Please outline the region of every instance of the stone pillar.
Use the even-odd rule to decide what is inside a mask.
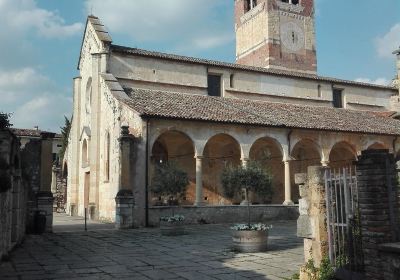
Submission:
[[[121,131],[121,135],[119,139],[120,145],[120,166],[119,191],[117,194],[115,199],[116,203],[116,222],[115,224],[117,229],[126,229],[133,228],[134,224],[133,212],[134,210],[134,198],[132,189],[131,178],[131,160],[133,139],[129,132],[129,126],[122,126]]]
[[[248,205],[249,201],[250,197],[249,199],[249,193],[246,192],[245,189],[243,189],[244,199],[240,204],[241,205]],[[247,167],[248,163],[251,160],[248,158],[242,158],[241,161],[241,163],[243,167]]]
[[[289,160],[285,160],[284,163],[284,171],[285,181],[284,179],[285,185],[285,200],[283,204],[286,205],[294,205],[291,194],[291,184],[290,175],[291,177],[290,170],[290,162]]]
[[[43,212],[46,216],[46,232],[52,232],[53,218],[53,203],[54,199],[51,191],[52,173],[52,167],[53,163],[52,156],[52,144],[55,134],[51,133],[41,132],[41,149],[40,172],[40,189],[37,195],[37,207],[39,211]]]
[[[371,279],[380,280],[386,279],[382,270],[386,266],[386,261],[380,252],[380,244],[391,243],[400,241],[399,230],[399,212],[400,208],[399,201],[397,181],[396,166],[394,156],[386,150],[370,150],[363,151],[356,164],[357,168],[357,176],[361,230],[364,257],[365,275],[365,279]]]
[[[116,219],[115,224],[117,229],[128,229],[133,228],[134,224],[133,214],[134,208],[134,198],[133,194],[131,190],[120,190],[117,194],[116,199],[115,197],[116,205]]]
[[[203,157],[201,156],[196,156],[196,193],[195,204],[196,206],[200,206],[204,205],[203,197],[203,193],[202,174],[202,161]]]
[[[296,182],[300,184],[300,190],[302,198],[301,203],[302,207],[301,211],[302,215],[298,221],[298,236],[303,237],[304,239],[304,248],[305,264],[312,258],[316,267],[319,267],[323,258],[328,255],[328,237],[326,215],[325,182],[325,168],[320,166],[312,166],[308,168],[307,179],[305,180],[303,175],[298,175],[296,178]],[[307,269],[307,265],[303,265],[300,270],[300,280],[307,280],[314,279]],[[308,214],[308,219],[303,216]]]

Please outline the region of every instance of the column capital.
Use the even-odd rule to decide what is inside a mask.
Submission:
[[[324,160],[322,161],[321,162],[322,166],[324,167],[328,167],[330,162],[328,160]]]

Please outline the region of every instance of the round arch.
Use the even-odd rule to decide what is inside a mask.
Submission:
[[[151,150],[150,165],[149,172],[150,178],[152,178],[157,165],[169,161],[173,161],[183,170],[188,173],[189,181],[189,185],[185,196],[180,203],[186,205],[193,205],[195,198],[195,180],[196,176],[195,161],[195,148],[192,139],[184,133],[176,130],[169,130],[159,135],[152,145]],[[165,198],[153,195],[151,198],[153,205],[165,205]]]
[[[233,200],[228,199],[224,196],[221,181],[221,175],[225,166],[230,165],[236,166],[241,164],[242,151],[239,143],[235,138],[228,134],[220,133],[209,138],[204,148],[202,168],[203,172],[203,188],[204,198],[207,203],[213,205],[221,205],[235,203],[240,203],[241,197]]]
[[[357,151],[355,147],[355,146],[350,143],[343,141],[336,143],[332,148],[329,153],[329,166],[332,168],[339,168],[347,166],[352,165],[355,160],[357,160]]]
[[[321,165],[321,150],[320,146],[311,139],[306,138],[302,139],[295,144],[291,152],[291,156],[293,160],[290,162],[291,176],[291,184],[292,198],[295,203],[299,200],[299,191],[297,187],[294,183],[294,178],[295,174],[300,173],[306,173],[309,166]]]
[[[284,199],[284,172],[283,153],[283,149],[279,142],[275,139],[270,137],[264,137],[256,140],[251,147],[249,155],[251,160],[257,161],[261,164],[271,173],[272,177],[273,196],[268,198],[264,197],[259,197],[255,195],[251,197],[253,204],[254,202],[263,203],[269,203],[280,204]]]
[[[368,146],[367,150],[374,150],[372,149],[379,150],[383,150],[387,149],[383,143],[379,142],[374,142],[374,143]]]

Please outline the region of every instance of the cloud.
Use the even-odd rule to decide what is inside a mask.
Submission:
[[[396,23],[390,30],[390,31],[382,36],[375,39],[376,49],[379,56],[379,57],[386,58],[393,58],[393,56],[392,52],[398,49],[400,45],[400,23]]]
[[[25,34],[32,31],[43,37],[50,38],[64,38],[78,34],[83,30],[83,23],[74,23],[69,25],[65,24],[65,20],[55,12],[39,8],[36,4],[35,0],[0,0],[0,18],[2,18],[2,29],[6,31],[5,33],[14,34],[12,33]]]
[[[373,79],[365,78],[358,78],[354,80],[357,82],[372,84],[387,86],[391,84],[391,81],[385,78],[378,78],[374,80]]]
[[[53,40],[62,40],[73,36],[82,34],[83,24],[78,22],[67,24],[64,18],[56,12],[38,7],[38,1],[32,0],[0,0],[0,16],[2,25],[0,29],[0,111],[13,113],[12,122],[15,127],[28,128],[38,125],[43,129],[59,131],[59,126],[63,124],[63,115],[70,116],[72,104],[69,90],[63,88],[53,82],[50,77],[42,73],[41,68],[45,67],[52,68],[41,64],[48,60],[41,57],[43,44],[51,44]]]
[[[10,71],[0,69],[0,97],[1,95],[0,111],[13,113],[11,120],[15,127],[26,128],[32,128],[38,124],[42,129],[58,131],[60,124],[62,124],[64,115],[69,116],[72,105],[72,100],[66,96],[66,90],[62,91],[47,77],[40,73],[37,69],[28,67]]]
[[[136,43],[159,42],[175,44],[175,48],[182,49],[196,48],[198,50],[218,47],[230,43],[234,37],[234,32],[232,18],[232,2],[224,0],[170,0],[166,1],[152,0],[119,0],[117,6],[114,0],[86,0],[86,8],[89,14],[91,11],[102,20],[111,33],[119,33],[131,38]],[[229,16],[224,15],[229,12]]]

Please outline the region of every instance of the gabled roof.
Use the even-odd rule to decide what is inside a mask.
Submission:
[[[101,41],[107,44],[111,43],[112,39],[105,27],[102,23],[99,18],[93,15],[89,15],[86,22],[85,29],[83,33],[83,36],[81,44],[80,53],[77,69],[79,70],[79,66],[81,61],[82,55],[82,50],[84,45],[86,33],[89,24],[91,24],[92,25],[96,35],[99,39]]]
[[[129,99],[116,94],[116,98],[137,112],[144,118],[152,118],[186,120],[203,121],[265,126],[270,127],[281,127],[318,130],[344,132],[389,135],[400,135],[400,121],[390,118],[377,115],[370,112],[315,106],[310,106],[231,98],[214,97],[202,95],[139,89],[125,89]]]
[[[232,63],[211,60],[164,53],[122,46],[111,44],[109,49],[113,52],[121,53],[133,55],[156,58],[188,63],[199,64],[209,66],[229,68],[233,69],[263,73],[278,76],[293,78],[298,78],[338,84],[372,88],[397,91],[393,86],[385,86],[360,82],[353,81],[321,76],[310,74],[280,70],[263,68]]]

